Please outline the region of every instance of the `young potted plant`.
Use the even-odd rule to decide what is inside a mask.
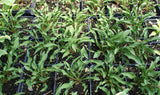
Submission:
[[[53,84],[54,75],[53,77],[54,71],[58,70],[55,68],[58,68],[63,65],[60,64],[50,65],[51,64],[45,65],[45,61],[46,61],[48,56],[48,52],[44,52],[40,53],[40,62],[39,60],[37,64],[37,60],[36,62],[37,58],[36,54],[33,58],[29,56],[29,51],[28,53],[28,61],[26,63],[24,62],[21,63],[24,65],[25,70],[23,71],[24,75],[22,80],[20,80],[20,82],[24,82],[23,86],[24,86],[23,92],[26,94],[44,94],[51,91],[52,93],[54,82]]]
[[[132,75],[133,77],[135,77],[130,80],[128,78],[128,82],[133,82],[133,87],[129,92],[129,94],[133,95],[136,94],[142,94],[147,95],[147,94],[151,95],[154,94],[158,94],[160,93],[159,86],[160,86],[159,79],[159,73],[158,69],[159,65],[158,63],[159,61],[159,57],[156,57],[155,60],[150,63],[150,65],[147,65],[147,63],[143,65],[136,65],[137,68],[136,71],[132,70],[130,66],[125,67],[129,69],[125,72],[129,72],[134,73],[134,76]]]
[[[15,67],[14,64],[18,58],[18,56],[16,57],[13,55],[17,55],[16,54],[16,52],[14,48],[10,48],[12,47],[14,47],[10,45],[12,44],[8,44],[8,46],[4,46],[3,46],[5,42],[6,44],[7,40],[10,41],[11,41],[10,35],[9,37],[8,35],[2,36],[1,34],[0,38],[1,46],[2,44],[0,51],[1,52],[0,57],[0,94],[10,94],[10,92],[6,92],[9,90],[6,90],[7,88],[11,90],[8,91],[11,91],[12,95],[14,92],[15,94],[18,86],[18,85],[15,84],[18,79],[20,78],[20,74],[22,71],[20,67]],[[13,88],[9,85],[13,84],[12,86],[16,87],[14,88],[16,89],[11,89]],[[15,60],[12,59],[13,56],[14,56]],[[8,48],[6,47],[10,47]],[[12,80],[12,84],[11,82]]]
[[[125,74],[124,69],[125,68],[121,65],[117,66],[115,66],[111,64],[110,65],[108,64],[101,64],[103,65],[98,65],[100,66],[95,68],[95,72],[92,74],[96,74],[100,79],[99,81],[94,81],[93,83],[95,84],[92,84],[92,88],[94,95],[99,94],[105,94],[110,95],[115,94],[124,90],[124,89],[128,89],[126,88],[130,89],[132,88],[132,84],[127,82],[125,79],[126,76],[132,79],[135,77],[131,75],[134,75],[131,73],[126,72]]]
[[[58,86],[57,90],[56,88],[56,93],[55,93],[56,95],[63,94],[68,95],[70,93],[77,95],[87,95],[89,92],[89,81],[90,79],[99,80],[99,78],[95,76],[97,75],[91,76],[89,76],[89,73],[94,71],[94,68],[90,68],[86,67],[89,62],[91,62],[87,60],[83,60],[83,59],[82,55],[78,57],[73,60],[72,63],[69,63],[65,61],[63,63],[64,67],[61,68],[57,76],[58,76],[56,80],[56,82]]]

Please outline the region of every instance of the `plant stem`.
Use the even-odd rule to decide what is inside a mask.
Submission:
[[[3,83],[0,83],[0,95],[3,95],[2,91]]]

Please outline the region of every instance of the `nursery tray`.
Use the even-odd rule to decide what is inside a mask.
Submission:
[[[30,16],[35,17],[35,16],[32,11],[33,10],[25,10],[24,14],[21,16]],[[12,15],[15,16],[19,10],[14,10],[13,12],[12,10]]]
[[[160,7],[158,6],[156,6],[156,8],[157,16],[151,17],[145,20],[145,22],[147,22],[151,21],[152,22],[156,22],[158,18],[159,20],[160,18]],[[23,13],[22,17],[33,18],[37,19],[36,18],[36,17],[33,12],[32,10],[25,10],[24,15]],[[54,78],[53,93],[53,95],[55,95],[56,89],[57,87],[55,86],[59,84],[56,84],[56,79],[58,76],[57,77],[57,72],[55,72],[54,76],[55,80]],[[92,17],[95,20],[100,18],[100,15],[97,15],[89,17],[87,19],[88,29],[88,33],[90,30],[89,25],[89,21]],[[28,40],[33,41],[38,40],[39,42],[43,42],[44,38],[43,37],[35,38],[31,36],[30,36]],[[92,86],[93,88],[92,84],[93,84],[91,80],[89,80],[89,88],[88,86],[89,91],[89,95],[93,95],[91,94],[95,92],[92,91]],[[119,19],[120,19],[126,16],[122,13],[117,13],[112,16],[115,17]],[[19,82],[19,85],[17,93],[23,92],[23,88],[24,84],[22,81],[20,84]],[[57,56],[56,59],[56,63],[52,64],[44,64],[44,66],[51,66],[58,63],[59,58],[59,54],[55,55]],[[84,4],[83,0],[81,0],[80,5],[80,9],[82,12],[83,8],[83,2]],[[17,67],[17,65],[22,67],[22,70],[24,70],[24,66],[20,63],[16,63],[13,65],[16,65]],[[120,65],[132,66],[134,66],[132,67],[136,66],[136,63],[132,64],[127,64],[127,65],[124,63]],[[13,12],[12,10],[12,15],[15,16],[19,10],[14,10]],[[150,45],[155,43],[158,44],[156,43],[160,44],[160,42],[158,41],[154,41],[156,42],[151,42],[149,43]],[[96,65],[94,64],[88,63],[90,64],[86,65],[90,68],[91,67]],[[24,62],[27,62],[28,58],[27,60],[27,51],[24,59]],[[36,3],[32,2],[31,8],[35,8],[35,4]],[[89,50],[88,54],[89,60],[91,59],[91,55]],[[91,50],[91,46],[89,42],[88,45],[88,49]],[[22,72],[21,75],[20,79],[23,79],[24,75]],[[108,16],[108,14],[109,16],[108,11],[107,7],[104,8],[107,10],[107,14],[104,15]],[[120,64],[113,64],[113,66],[118,67],[119,65]],[[77,16],[75,15],[73,15],[72,18],[73,19]],[[89,35],[88,36],[92,38],[90,39],[96,39],[94,38]],[[90,71],[89,76],[91,76],[91,72]],[[8,63],[3,63],[3,65],[4,65]],[[156,2],[157,2],[157,0],[153,0]],[[145,65],[149,65],[151,64],[147,64]],[[29,49],[28,47],[27,49]],[[32,32],[32,29],[31,30]]]

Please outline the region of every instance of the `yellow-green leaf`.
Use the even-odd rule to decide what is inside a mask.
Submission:
[[[4,42],[5,39],[11,40],[10,36],[6,35],[4,36],[0,36],[0,42]]]
[[[154,30],[149,36],[149,37],[154,36],[158,35],[157,34]]]
[[[0,57],[3,55],[9,54],[4,50],[1,50],[0,48]]]
[[[154,52],[158,55],[160,55],[160,51],[155,49]]]

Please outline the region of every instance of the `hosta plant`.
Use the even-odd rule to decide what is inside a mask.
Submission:
[[[62,65],[60,64],[59,64],[51,66],[50,65],[46,66],[45,66],[44,62],[45,62],[48,56],[48,52],[41,52],[40,56],[40,60],[37,64],[36,62],[37,56],[34,56],[34,58],[30,57],[28,53],[28,61],[26,63],[24,62],[21,63],[24,65],[25,71],[23,72],[26,77],[24,77],[26,78],[19,81],[20,82],[24,81],[27,85],[28,86],[28,90],[32,91],[33,89],[33,85],[35,85],[39,83],[40,83],[44,86],[43,87],[40,91],[42,92],[46,90],[48,86],[47,87],[47,82],[50,77],[50,73],[54,72],[57,69],[55,68],[60,68],[58,67]]]
[[[56,91],[56,95],[58,95],[63,92],[61,91],[65,89],[64,93],[62,94],[67,95],[71,92],[74,93],[77,93],[87,95],[88,91],[88,87],[86,82],[89,82],[89,79],[99,80],[99,78],[95,76],[89,76],[89,72],[93,72],[94,68],[89,68],[85,67],[87,66],[88,63],[89,65],[89,61],[85,60],[81,59],[83,58],[78,57],[74,59],[70,65],[69,63],[65,61],[63,62],[64,66],[64,68],[60,69],[60,72],[58,73],[62,73],[65,78],[66,76],[69,80],[69,83],[60,83],[60,84]],[[83,88],[80,88],[84,90],[81,92],[76,91],[79,90],[74,88],[76,86],[78,86],[78,85]],[[71,91],[70,90],[70,89],[74,89],[76,90],[75,92]],[[74,94],[77,95],[79,94]]]
[[[5,36],[7,35],[3,36],[1,34],[0,38],[1,38],[3,39],[0,39],[5,41],[1,43],[1,51],[2,49],[1,53],[0,62],[1,66],[0,67],[0,71],[1,75],[0,80],[2,84],[6,82],[7,83],[8,81],[12,81],[11,80],[16,78],[16,79],[20,77],[20,73],[22,72],[22,68],[21,70],[20,66],[16,66],[17,63],[18,65],[20,61],[23,61],[25,51],[20,47],[21,39],[19,37],[20,31],[19,33],[15,32],[14,34],[10,36]],[[5,37],[9,40],[4,40],[3,38]],[[12,93],[14,93],[13,91]]]
[[[158,67],[159,69],[159,63],[158,65],[159,59],[159,58],[158,56],[155,60],[150,63],[150,66],[144,65],[137,65],[138,69],[138,70],[134,76],[134,86],[138,86],[138,87],[144,95],[153,95],[158,94],[156,95],[160,94],[160,88],[159,90],[160,84],[159,78],[160,74],[160,71],[157,70]]]
[[[0,57],[0,94],[4,95],[3,94],[2,92],[3,86],[3,84],[8,82],[9,81],[10,81],[16,78],[20,77],[20,73],[22,72],[21,68],[17,68],[13,66],[15,65],[12,65],[12,57],[11,59],[12,55],[12,53],[15,51],[7,51],[9,50],[5,48],[1,48],[0,51],[1,52]],[[7,41],[4,40],[11,40],[10,36],[6,35],[4,36],[0,36],[0,39],[1,45]],[[4,56],[8,56],[8,58],[9,58],[7,62],[9,63],[5,63],[2,61],[2,57]]]
[[[122,65],[116,66],[111,65],[107,64],[106,65],[102,64],[103,65],[99,65],[99,67],[95,68],[96,73],[95,73],[100,79],[100,81],[96,81],[98,85],[93,85],[97,87],[96,88],[94,91],[95,93],[99,93],[99,91],[101,91],[105,93],[107,95],[113,95],[124,90],[124,88],[129,87],[129,89],[133,87],[132,86],[131,83],[127,83],[125,79],[125,77],[128,77],[132,79],[135,78],[131,76],[134,74],[130,73],[124,72],[123,67]]]
[[[122,24],[122,22],[126,23],[130,22],[128,18],[125,22],[125,19],[117,19],[111,15],[110,18],[106,18],[101,12],[101,18],[97,19],[98,23],[95,24],[95,27],[94,27],[90,29],[91,33],[93,34],[95,39],[95,43],[98,48],[98,49],[93,52],[95,52],[93,58],[99,58],[101,54],[102,55],[105,57],[104,60],[107,63],[111,63],[109,64],[116,63],[116,58],[122,58],[123,54],[124,55],[126,59],[127,56],[127,60],[132,59],[136,62],[141,63],[137,61],[140,60],[144,63],[143,59],[147,60],[150,56],[151,57],[153,53],[154,55],[154,51],[149,47],[148,42],[158,39],[159,38],[155,37],[143,40],[139,40],[136,31],[133,31],[137,28],[135,27],[141,27],[140,23],[135,26],[126,28],[128,29],[123,30],[118,24]],[[116,20],[117,24],[116,22],[113,26],[110,26],[112,20]],[[135,32],[135,37],[134,39],[132,33],[134,34]],[[145,31],[145,30],[146,29],[142,30]],[[137,32],[139,31],[138,29]],[[136,16],[135,18],[137,18]]]
[[[37,18],[34,20],[34,24],[30,24],[30,26],[34,28],[33,31],[27,30],[30,34],[33,40],[32,42],[25,43],[28,44],[30,43],[30,48],[33,48],[30,50],[34,52],[34,54],[39,54],[39,53],[44,51],[52,53],[49,59],[52,61],[52,59],[55,59],[55,55],[57,54],[58,50],[58,45],[57,41],[59,36],[58,34],[59,28],[61,23],[59,21],[62,14],[59,11],[57,7],[52,10],[52,12],[49,12],[48,7],[45,3],[45,9],[43,10],[38,9],[34,10],[33,11]]]
[[[16,32],[20,31],[21,28],[22,30],[22,23],[23,25],[26,20],[27,22],[27,19],[25,18],[19,18],[23,15],[24,11],[24,8],[18,11],[14,17],[12,14],[13,10],[16,10],[18,7],[18,5],[10,4],[12,5],[6,5],[9,3],[3,3],[4,8],[2,9],[0,9],[1,13],[0,14],[1,14],[0,18],[1,16],[0,21],[1,19],[0,26],[0,30],[2,31],[6,31],[8,35],[9,34],[12,34]]]
[[[20,78],[20,73],[22,72],[21,68],[16,68],[18,67],[11,66],[7,64],[3,65],[5,64],[0,63],[0,68],[1,66],[0,71],[0,94],[3,95],[2,88],[3,90],[3,84],[13,80],[17,78]]]
[[[49,7],[45,2],[44,4],[44,9],[43,10],[39,9],[33,9],[33,11],[35,15],[37,18],[34,22],[35,22],[35,26],[34,27],[39,29],[39,32],[41,30],[42,31],[43,29],[43,32],[49,32],[50,29],[51,31],[52,27],[54,29],[58,26],[60,18],[62,14],[63,13],[58,12],[61,10],[57,8],[59,7],[55,7],[50,13],[49,8]],[[49,24],[50,27],[48,27]]]
[[[62,58],[67,57],[65,56],[70,56],[74,57],[72,55],[73,53],[77,53],[80,52],[81,48],[84,46],[86,46],[85,43],[92,42],[94,42],[93,39],[89,39],[91,38],[87,36],[88,34],[89,33],[82,29],[85,28],[86,25],[83,23],[82,22],[86,20],[87,15],[85,14],[86,10],[80,11],[78,10],[76,15],[76,11],[73,11],[74,16],[73,17],[72,12],[70,9],[69,14],[69,16],[67,15],[62,16],[62,18],[64,21],[62,25],[61,32],[59,35],[59,39],[58,41],[60,46],[59,50],[60,48],[60,53],[64,54],[63,55]]]
[[[18,6],[17,5],[13,5],[14,1],[15,0],[8,0],[7,2],[3,0],[0,3],[3,4],[3,8],[1,9],[0,10],[1,11],[0,20],[1,20],[0,25],[1,37],[0,35],[1,48],[0,65],[1,65],[0,72],[1,73],[0,80],[1,87],[0,88],[1,89],[0,93],[2,94],[2,88],[4,83],[8,83],[7,82],[12,80],[13,79],[20,77],[20,73],[22,72],[21,68],[15,66],[14,64],[17,64],[19,62],[20,58],[23,54],[24,52],[20,47],[20,42],[21,42],[19,37],[20,31],[16,31],[21,28],[22,28],[21,25],[23,23],[27,20],[24,18],[19,19],[19,18],[24,12],[23,10],[19,11],[16,15],[17,16],[13,17],[12,12],[13,10],[17,9]],[[7,39],[9,40],[4,40]],[[8,35],[10,36],[7,36]]]

